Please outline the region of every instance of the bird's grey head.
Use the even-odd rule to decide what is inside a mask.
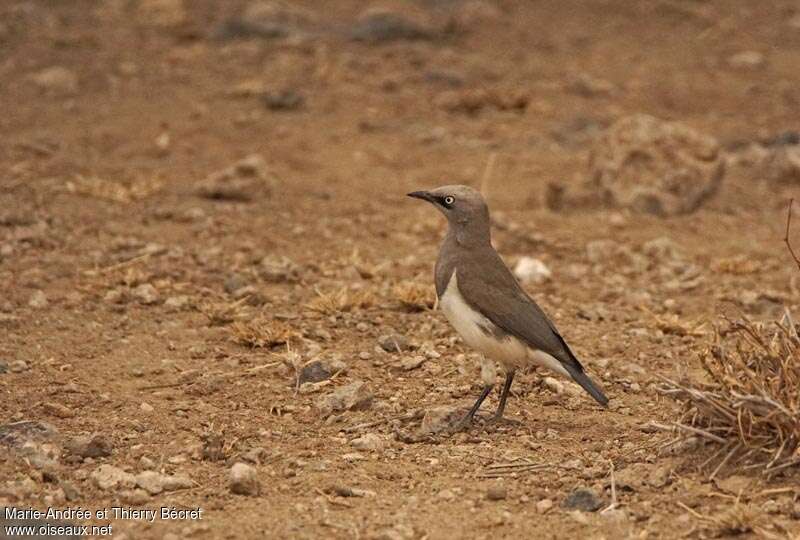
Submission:
[[[490,235],[490,221],[488,207],[481,194],[476,190],[466,185],[449,185],[426,191],[415,191],[407,194],[411,197],[418,198],[429,202],[441,212],[442,212],[449,222],[451,233],[455,234],[460,243],[489,241]]]

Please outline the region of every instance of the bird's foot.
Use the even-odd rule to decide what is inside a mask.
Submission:
[[[522,425],[521,421],[510,418],[500,415],[493,415],[485,421],[484,425],[484,429],[492,431],[502,427],[517,427]]]
[[[448,435],[452,435],[464,431],[468,430],[471,426],[473,422],[473,415],[467,414],[459,420],[450,426],[444,431]]]

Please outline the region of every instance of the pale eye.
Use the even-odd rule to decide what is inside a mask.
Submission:
[[[444,198],[444,201],[445,205],[449,206],[453,204],[454,202],[454,197],[450,196],[448,196]]]

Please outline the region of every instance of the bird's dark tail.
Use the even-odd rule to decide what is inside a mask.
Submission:
[[[590,378],[584,373],[582,369],[577,369],[571,366],[565,365],[565,367],[571,376],[573,380],[577,383],[599,403],[606,408],[609,400]]]

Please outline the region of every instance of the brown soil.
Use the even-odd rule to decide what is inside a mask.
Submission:
[[[800,534],[796,471],[769,480],[731,466],[709,481],[713,467],[698,468],[714,448],[667,445],[675,436],[648,427],[676,419],[676,405],[658,392],[658,374],[675,377],[700,373],[698,356],[709,344],[711,328],[723,313],[769,319],[797,306],[796,271],[783,244],[786,205],[793,188],[765,183],[747,167],[730,170],[719,193],[694,214],[664,219],[621,211],[575,209],[554,213],[543,204],[547,183],[582,184],[594,133],[623,115],[641,113],[681,121],[727,145],[763,139],[797,127],[800,80],[800,36],[793,2],[512,2],[397,2],[393,8],[438,28],[456,13],[459,28],[438,39],[375,44],[350,41],[345,35],[368,1],[299,2],[310,21],[306,35],[274,39],[215,40],[214,29],[244,6],[238,2],[189,1],[177,20],[127,1],[40,2],[5,1],[0,9],[0,132],[0,362],[25,361],[28,369],[0,374],[0,419],[49,421],[64,440],[83,433],[100,433],[114,446],[110,457],[57,460],[55,480],[13,453],[0,453],[0,480],[34,479],[36,490],[0,501],[22,507],[201,506],[202,521],[114,522],[114,538],[657,538]],[[396,420],[346,432],[346,428],[441,405],[468,406],[481,390],[477,366],[438,310],[409,311],[399,303],[397,285],[410,281],[428,286],[444,220],[429,207],[404,196],[407,191],[451,183],[479,184],[484,180],[496,221],[495,246],[508,261],[534,255],[553,269],[553,280],[530,289],[613,401],[608,411],[569,388],[558,396],[537,371],[519,374],[506,414],[520,424],[485,427],[433,441],[405,443],[394,436],[420,422]],[[158,470],[190,477],[196,486],[128,505],[121,489],[100,490],[89,476],[103,462],[137,473],[145,456]],[[254,152],[265,157],[271,189],[253,189],[242,202],[198,197],[196,183]],[[360,379],[375,395],[370,408],[323,415],[314,404],[332,389]],[[343,360],[348,369],[314,392],[296,391],[296,365],[315,358]],[[561,503],[577,487],[588,487],[610,505],[612,466],[619,510],[571,513]],[[255,457],[261,495],[234,495],[227,486],[231,464]],[[589,261],[587,243],[609,238],[646,261],[642,267],[623,257]],[[486,466],[526,458],[542,468],[486,480]],[[261,90],[276,96],[289,89],[302,97],[299,107],[280,111],[266,106]],[[379,336],[397,332],[419,350],[388,354],[378,347]],[[77,84],[35,81],[36,74],[57,65],[77,74]],[[643,244],[666,235],[680,253],[647,256]],[[387,445],[378,451],[356,449],[351,441],[367,432],[381,436]],[[288,258],[296,268],[265,274],[263,258]],[[731,56],[753,50],[764,56],[750,67],[731,65]],[[202,456],[203,440],[222,437],[222,456]],[[440,353],[407,372],[400,363],[430,350]],[[154,286],[158,298],[146,305],[137,294],[142,283]],[[78,486],[80,497],[64,502],[59,480]],[[368,490],[366,497],[342,497],[333,485]],[[267,340],[265,347],[249,347],[242,337]],[[29,305],[41,290],[48,306]],[[585,77],[610,82],[586,89]],[[184,308],[164,302],[187,296]],[[240,302],[235,288],[253,287]]]

